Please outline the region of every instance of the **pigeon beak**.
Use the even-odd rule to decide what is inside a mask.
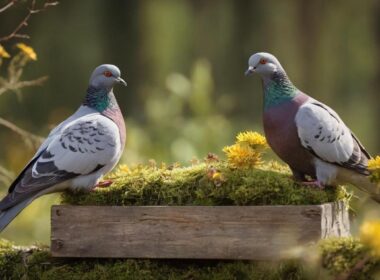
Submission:
[[[253,66],[249,66],[247,70],[245,72],[245,76],[249,76],[253,74],[255,72],[255,68]]]
[[[127,83],[120,77],[119,76],[116,80],[116,82],[117,82],[125,86],[127,86]]]

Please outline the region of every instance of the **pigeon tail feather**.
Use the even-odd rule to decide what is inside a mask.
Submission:
[[[24,200],[10,208],[7,209],[0,212],[0,232],[2,232],[11,221],[16,218],[17,215],[34,200],[35,197],[31,197],[25,200]]]
[[[338,173],[338,180],[341,182],[345,182],[353,185],[357,187],[361,190],[369,194],[372,199],[379,203],[380,203],[380,187],[377,183],[373,182],[371,182],[370,177],[365,175],[359,174],[350,170],[342,168],[341,168]]]

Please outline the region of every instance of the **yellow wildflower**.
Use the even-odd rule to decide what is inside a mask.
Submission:
[[[212,166],[207,169],[207,173],[206,173],[209,180],[211,180],[214,184],[214,185],[218,187],[220,186],[226,181],[224,175],[218,170],[214,167],[213,168]]]
[[[237,135],[235,144],[231,146],[228,146],[223,149],[227,156],[229,165],[234,168],[249,168],[261,163],[261,152],[268,147],[268,145],[264,136],[256,132],[246,131],[247,132],[242,132]]]
[[[251,148],[256,149],[264,149],[268,147],[268,145],[265,137],[259,133],[250,131],[245,131],[247,132],[242,132],[237,135],[236,140],[237,138],[237,143],[244,143],[248,144]]]
[[[250,146],[238,144],[233,144],[235,145],[224,147],[223,150],[227,156],[229,165],[234,168],[249,168],[253,167],[261,162],[261,153],[251,148]]]
[[[212,175],[212,179],[215,180],[220,180],[222,178],[222,174],[220,172],[216,172]]]
[[[212,181],[214,182],[214,185],[218,187],[222,185],[226,180],[223,175],[222,173],[217,171],[217,172],[214,173],[212,177]]]
[[[10,56],[10,54],[6,51],[2,45],[0,45],[0,57],[5,58],[9,58]]]
[[[380,220],[375,220],[373,221],[367,221],[363,223],[360,229],[360,238],[363,243],[364,244],[371,248],[373,254],[377,255],[375,256],[380,256]]]
[[[21,43],[19,43],[15,46],[20,49],[23,54],[27,57],[32,60],[37,60],[37,55],[32,47],[25,45],[27,44]]]
[[[377,156],[373,159],[369,160],[368,165],[368,169],[372,171],[373,170],[380,170],[380,156]]]
[[[374,182],[380,182],[380,156],[376,156],[376,157],[370,160],[369,160],[368,164],[368,168],[371,172],[371,180]]]

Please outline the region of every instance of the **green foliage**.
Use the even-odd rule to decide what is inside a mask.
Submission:
[[[122,166],[113,174],[109,178],[113,180],[113,185],[104,189],[96,189],[90,193],[63,193],[63,203],[79,205],[287,205],[320,204],[346,198],[347,195],[343,187],[321,189],[316,187],[306,187],[294,182],[287,168],[275,162],[271,162],[263,166],[251,169],[232,169],[224,162],[216,160],[211,160],[188,167],[157,167],[153,164],[146,166],[139,165],[131,170]]]
[[[267,263],[235,261],[203,261],[135,260],[116,260],[86,259],[77,260],[63,259],[52,259],[49,254],[46,248],[33,247],[31,248],[21,248],[14,246],[6,240],[0,240],[0,275],[1,279],[47,279],[51,280],[58,279],[62,280],[67,279],[147,279],[243,279],[304,279],[302,267],[297,262],[291,261],[287,261],[279,263]]]
[[[322,241],[320,245],[322,260],[322,264],[332,275],[338,275],[351,269],[360,261],[371,256],[359,270],[353,272],[350,279],[375,279],[375,273],[380,269],[380,259],[374,255],[370,255],[368,247],[366,247],[356,239],[352,238],[336,238]]]
[[[5,240],[0,240],[0,279],[47,279],[51,280],[58,279],[123,279],[250,279],[295,279],[315,279],[323,274],[323,279],[329,279],[350,271],[357,262],[366,255],[367,250],[358,240],[351,238],[336,238],[322,241],[315,253],[320,256],[321,262],[312,268],[317,263],[298,260],[291,260],[275,262],[243,261],[177,260],[147,260],[95,259],[63,259],[51,258],[47,248],[42,246],[24,247],[18,247]],[[363,267],[351,275],[349,279],[375,279],[380,262],[378,258],[372,256]]]

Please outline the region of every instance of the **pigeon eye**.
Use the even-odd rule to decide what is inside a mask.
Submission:
[[[106,71],[102,74],[106,77],[110,77],[113,76],[111,71]]]
[[[264,65],[265,64],[267,63],[267,60],[262,58],[263,59],[260,59],[259,63]]]

